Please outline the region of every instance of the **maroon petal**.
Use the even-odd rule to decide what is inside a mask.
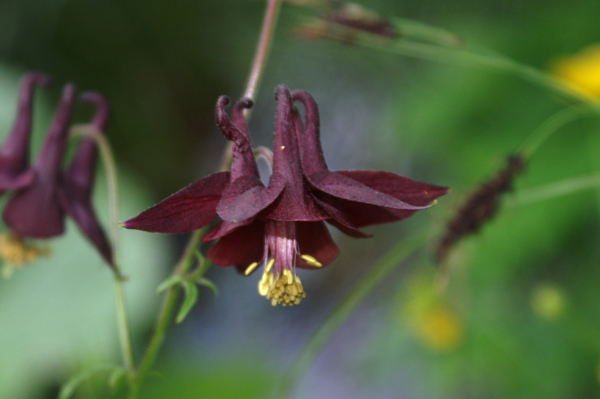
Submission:
[[[229,181],[229,172],[220,172],[208,176],[189,185],[133,218],[124,223],[124,227],[152,232],[171,233],[184,233],[196,230],[205,226],[217,217],[216,209],[222,193]]]
[[[220,238],[224,236],[229,234],[236,229],[253,223],[255,219],[251,218],[243,222],[235,223],[230,223],[225,221],[221,221],[212,229],[203,235],[201,239],[203,243],[212,241]]]
[[[100,225],[90,202],[81,202],[77,197],[77,193],[72,191],[69,187],[58,190],[58,197],[62,207],[69,216],[74,220],[81,230],[98,250],[103,258],[109,265],[114,266],[111,248],[105,234]]]
[[[31,185],[15,193],[6,206],[3,213],[3,218],[6,224],[16,233],[24,237],[39,238],[46,238],[62,234],[64,230],[64,214],[57,197],[58,182],[60,170],[67,144],[75,91],[74,85],[68,84],[64,89],[62,98],[52,123],[47,134],[42,148],[34,164],[35,177]]]
[[[108,264],[113,266],[112,250],[104,232],[99,224],[91,203],[91,196],[96,174],[97,150],[95,141],[90,138],[84,138],[81,143],[67,170],[63,173],[58,194],[59,201],[64,210],[74,221],[97,249]],[[83,101],[96,105],[96,112],[90,124],[95,129],[99,132],[106,128],[110,112],[108,103],[102,96],[96,93],[89,92],[81,96]]]
[[[37,238],[47,238],[59,235],[64,232],[64,215],[63,210],[59,203],[56,193],[56,187],[53,182],[43,181],[36,177],[31,186],[14,194],[9,201],[4,209],[3,216],[4,221],[11,230],[22,237]]]
[[[438,197],[447,193],[449,189],[414,180],[388,172],[374,171],[340,171],[336,173],[344,175],[362,183],[378,191],[415,205],[424,205],[431,202]],[[413,215],[417,210],[407,210],[387,208],[350,201],[342,201],[342,209],[356,226],[360,227],[403,220]]]
[[[73,105],[75,94],[75,86],[72,84],[67,84],[64,89],[62,98],[54,118],[51,124],[42,147],[36,159],[33,167],[39,176],[43,176],[42,180],[57,180],[65,153],[68,141]]]
[[[368,183],[369,179],[359,180],[346,175],[328,171],[321,147],[319,127],[320,122],[317,103],[308,92],[297,90],[292,93],[292,99],[303,103],[306,112],[304,134],[300,134],[298,139],[302,144],[302,165],[308,181],[317,189],[332,196],[345,200],[382,207],[405,210],[417,210],[426,208],[427,202],[410,204],[393,195],[389,195],[386,191],[375,189]],[[385,180],[383,175],[377,175],[380,179]]]
[[[243,271],[252,263],[261,261],[264,254],[264,238],[265,234],[263,221],[256,221],[253,223],[236,229],[228,235],[221,238],[208,251],[207,256],[216,264],[220,266],[236,266],[239,270]]]
[[[342,200],[333,197],[326,194],[317,192],[315,195],[315,199],[321,208],[327,212],[332,218],[326,221],[339,229],[339,230],[348,235],[357,238],[365,238],[372,237],[372,235],[365,233],[358,229],[351,219],[343,210]]]
[[[394,197],[402,201],[415,205],[425,205],[437,198],[448,193],[449,189],[447,188],[434,185],[418,181],[389,172],[383,171],[355,170],[357,171],[340,171],[334,172],[343,175],[361,183],[377,191]]]
[[[368,186],[339,173],[323,170],[306,177],[308,181],[317,189],[335,197],[346,200],[396,209],[417,210],[425,209],[431,206],[416,206],[408,204],[391,196],[372,189]]]
[[[49,79],[44,75],[36,73],[29,73],[22,79],[17,111],[16,119],[12,129],[4,143],[0,148],[0,192],[19,189],[31,184],[34,178],[34,174],[32,170],[28,170],[29,164],[30,139],[32,123],[32,108],[34,89],[38,86],[47,86]]]
[[[96,128],[99,132],[105,132],[110,114],[110,105],[106,99],[100,94],[96,92],[89,91],[81,94],[80,98],[82,102],[94,105],[96,107],[96,111],[94,116],[92,120],[89,124]]]
[[[326,219],[328,215],[319,208],[312,195],[310,187],[304,177],[300,159],[297,130],[302,129],[301,124],[298,124],[299,118],[293,107],[289,90],[284,86],[279,86],[277,90],[277,99],[278,103],[273,156],[273,172],[269,184],[269,188],[282,183],[285,187],[276,202],[260,215],[266,218],[283,221],[314,221]]]
[[[301,145],[302,149],[301,153],[302,165],[305,174],[312,174],[319,171],[328,169],[323,153],[320,138],[320,118],[317,104],[313,97],[308,92],[301,90],[296,90],[291,92],[292,101],[300,101],[304,105],[305,111],[305,122],[304,134],[298,130],[298,141]]]
[[[258,177],[250,175],[246,175],[232,182],[223,193],[221,200],[218,205],[217,210],[218,215],[225,221],[236,223],[249,219],[255,216],[274,202],[281,193],[284,188],[283,182],[272,176],[269,186],[266,189]]]
[[[332,262],[339,254],[339,250],[332,238],[324,222],[296,222],[296,237],[300,252],[296,259],[297,267],[308,268],[314,269],[316,267],[308,265],[301,257],[301,255],[309,255],[313,257],[324,266]]]
[[[232,123],[227,114],[225,108],[229,103],[229,99],[225,96],[221,96],[218,100],[216,108],[216,117],[218,126],[225,137],[236,144],[232,148],[233,160],[231,167],[231,181],[235,180],[242,176],[254,176],[259,177],[258,169],[245,123],[240,120],[243,116],[241,112],[242,108],[250,108],[252,105],[252,101],[242,100],[235,104],[234,110],[237,124],[241,126],[244,131],[241,131],[236,124]]]
[[[253,105],[253,101],[249,98],[244,98],[235,103],[232,111],[232,115],[233,123],[243,135],[247,137],[250,142],[250,138],[246,121],[244,114],[245,109],[250,109]]]

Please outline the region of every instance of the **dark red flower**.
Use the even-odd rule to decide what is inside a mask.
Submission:
[[[97,154],[96,145],[92,139],[83,139],[68,169],[63,171],[62,166],[68,142],[73,106],[75,98],[75,86],[71,84],[65,86],[61,100],[42,147],[33,165],[28,166],[29,137],[31,125],[31,92],[34,84],[45,83],[46,79],[40,74],[28,74],[24,80],[20,109],[14,129],[0,151],[1,182],[7,182],[11,176],[17,176],[12,185],[6,184],[1,188],[15,190],[5,207],[3,214],[4,221],[17,238],[11,242],[18,244],[24,238],[44,239],[60,235],[64,232],[65,211],[77,223],[82,231],[96,247],[109,265],[113,265],[111,249],[92,209],[90,197],[94,182]],[[109,109],[107,102],[97,94],[88,92],[81,99],[97,106],[97,111],[90,125],[91,128],[101,132],[107,124]]]
[[[218,240],[208,251],[208,257],[219,266],[234,266],[249,275],[260,263],[264,264],[263,276],[259,284],[259,292],[276,304],[298,304],[305,295],[300,281],[295,272],[295,267],[314,268],[325,266],[334,260],[340,253],[323,221],[328,221],[353,236],[365,236],[356,226],[403,219],[418,210],[427,208],[426,203],[445,193],[446,189],[417,182],[384,172],[328,172],[321,153],[318,132],[318,115],[314,101],[307,100],[306,92],[295,92],[298,100],[305,103],[307,112],[306,133],[299,115],[294,108],[289,90],[284,85],[277,88],[278,105],[273,156],[273,171],[267,188],[261,182],[242,110],[251,106],[251,100],[240,100],[234,107],[231,121],[224,110],[229,100],[222,96],[216,106],[217,123],[225,136],[234,143],[231,171],[213,174],[190,185],[125,223],[125,227],[155,232],[178,233],[196,230],[206,225],[218,215],[222,220],[202,238],[203,242]],[[378,191],[377,187],[386,184],[383,179],[396,187]],[[415,205],[402,201],[405,197],[414,200]]]

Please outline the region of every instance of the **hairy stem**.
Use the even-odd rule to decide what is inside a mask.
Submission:
[[[371,269],[326,318],[310,338],[283,378],[277,393],[277,398],[282,399],[288,397],[295,386],[300,380],[317,355],[332,336],[370,292],[402,262],[419,249],[433,237],[433,231],[423,231],[399,243],[393,248],[375,265]]]

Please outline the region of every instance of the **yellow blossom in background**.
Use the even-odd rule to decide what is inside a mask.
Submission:
[[[449,352],[458,348],[464,340],[464,322],[456,312],[447,304],[447,300],[440,292],[433,277],[420,274],[409,278],[407,286],[405,299],[401,311],[401,317],[410,326],[412,334],[427,348],[436,352]]]
[[[431,349],[442,352],[452,351],[458,347],[462,341],[463,335],[463,326],[462,322],[453,311],[443,306],[438,307],[430,310],[420,317],[415,325],[418,338],[428,347]]]
[[[563,57],[556,60],[551,67],[551,73],[558,79],[572,88],[590,96],[595,98],[600,99],[600,44],[595,44],[585,48],[575,55],[568,57]]]
[[[531,296],[531,306],[535,315],[542,319],[552,321],[557,319],[564,313],[566,306],[566,301],[565,296],[561,288],[555,284],[551,283],[539,283],[533,290]]]

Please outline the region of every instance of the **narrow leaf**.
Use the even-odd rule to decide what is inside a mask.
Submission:
[[[157,287],[157,291],[158,293],[162,293],[163,292],[169,288],[174,285],[182,282],[182,280],[181,276],[177,275],[172,275],[166,279]]]
[[[198,290],[196,286],[192,283],[188,281],[184,281],[181,283],[184,288],[185,294],[185,299],[183,304],[177,316],[176,321],[177,323],[181,323],[186,317],[189,313],[197,301],[198,297]]]
[[[110,376],[108,382],[114,393],[118,392],[124,385],[127,381],[128,373],[126,369],[122,368],[116,368]]]
[[[194,281],[198,284],[206,287],[212,290],[215,296],[218,296],[219,293],[218,288],[215,284],[215,283],[210,280],[203,277],[199,277]]]
[[[84,370],[76,374],[67,381],[62,387],[59,394],[58,399],[69,399],[80,385],[95,374],[104,371],[108,371],[113,370],[117,367],[113,365],[100,365],[98,366]]]
[[[197,249],[195,252],[199,265],[198,275],[201,276],[205,274],[208,270],[212,264],[212,262],[208,259],[203,256]]]

